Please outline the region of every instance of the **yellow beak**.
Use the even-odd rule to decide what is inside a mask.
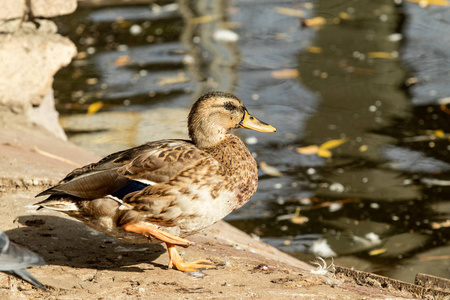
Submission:
[[[275,132],[276,128],[259,120],[253,116],[248,113],[245,109],[244,116],[244,117],[240,124],[240,127],[254,130],[262,132]]]

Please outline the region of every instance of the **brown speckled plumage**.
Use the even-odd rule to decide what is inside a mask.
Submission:
[[[248,113],[241,101],[233,95],[220,92],[213,92],[204,95],[194,104],[188,118],[189,135],[192,141],[178,140],[166,140],[150,142],[137,147],[112,154],[95,163],[76,169],[70,173],[56,186],[42,192],[38,196],[50,195],[47,199],[36,204],[42,207],[62,211],[82,221],[91,227],[122,240],[136,243],[151,242],[165,242],[168,246],[171,261],[178,269],[185,270],[203,268],[195,263],[187,268],[179,263],[174,245],[188,246],[189,242],[181,238],[195,233],[213,224],[248,201],[256,191],[258,179],[257,172],[257,164],[243,142],[236,135],[231,134],[231,130],[241,127],[267,132],[274,132],[275,128],[259,121]]]

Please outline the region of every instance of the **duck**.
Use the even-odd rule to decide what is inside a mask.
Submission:
[[[40,193],[35,197],[48,196],[45,200],[36,203],[39,209],[48,209],[62,212],[84,223],[91,228],[123,241],[133,243],[165,243],[169,257],[168,267],[187,272],[194,272],[217,267],[210,261],[203,259],[191,262],[184,262],[177,250],[176,246],[187,247],[194,244],[186,238],[214,224],[249,201],[256,191],[258,182],[258,169],[256,161],[242,140],[232,132],[240,127],[261,132],[275,132],[276,128],[258,119],[250,114],[241,100],[233,94],[225,92],[208,92],[199,98],[193,105],[188,116],[187,126],[190,140],[174,139],[151,141],[139,146],[111,154],[98,161],[76,169],[71,172],[56,185]]]

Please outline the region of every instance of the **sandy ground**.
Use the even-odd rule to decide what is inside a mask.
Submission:
[[[325,275],[312,274],[315,268],[252,238],[224,222],[219,222],[204,232],[191,237],[197,244],[185,249],[178,249],[185,260],[210,259],[219,267],[199,273],[185,273],[167,268],[168,256],[165,247],[161,245],[139,245],[125,244],[107,236],[89,229],[85,225],[62,214],[43,210],[36,211],[32,204],[36,202],[34,195],[53,184],[74,168],[74,166],[42,154],[41,150],[60,156],[79,164],[95,161],[97,157],[66,142],[60,141],[40,128],[0,121],[0,227],[13,241],[38,253],[45,259],[47,265],[29,269],[32,274],[48,287],[48,291],[42,291],[19,279],[0,272],[0,299],[155,299],[159,297],[167,299],[385,299],[416,299],[410,293],[391,290],[380,284],[374,284],[370,287],[355,283],[355,279],[335,275],[332,271]]]

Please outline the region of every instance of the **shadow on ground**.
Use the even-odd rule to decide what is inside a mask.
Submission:
[[[137,267],[135,265],[148,262],[150,270],[156,267],[165,269],[167,266],[152,262],[167,251],[161,244],[133,244],[123,243],[113,238],[89,228],[80,222],[64,218],[52,216],[38,216],[22,216],[17,218],[16,221],[25,226],[10,230],[5,232],[12,241],[38,253],[43,257],[48,265],[52,265],[69,266],[75,268],[85,268],[101,270],[111,270],[137,272],[143,272],[142,266]]]

